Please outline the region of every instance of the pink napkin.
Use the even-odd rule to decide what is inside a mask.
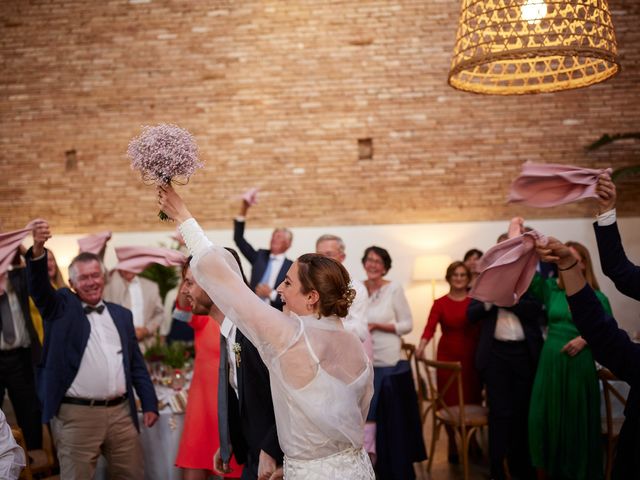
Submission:
[[[105,231],[103,232],[86,236],[81,238],[77,240],[79,247],[80,253],[85,252],[95,253],[93,254],[99,255],[102,250],[110,239],[112,235],[110,231]]]
[[[478,268],[481,272],[476,281],[470,293],[471,297],[484,302],[488,302],[503,307],[508,307],[516,304],[529,287],[536,270],[539,258],[535,250],[536,241],[546,241],[546,237],[534,230],[533,230],[499,243],[488,250],[481,258],[478,263]]]
[[[522,172],[512,183],[508,198],[508,202],[524,204],[535,207],[553,207],[586,198],[598,197],[595,192],[598,176],[604,173],[611,173],[612,169],[590,169],[566,165],[554,164],[538,164],[531,162],[525,162],[522,167]]]
[[[132,246],[128,247],[118,247],[114,249],[119,262],[116,266],[115,269],[131,272],[136,274],[141,272],[152,263],[157,263],[166,266],[182,266],[186,261],[187,257],[179,251],[160,247],[149,247]]]
[[[258,188],[253,187],[242,194],[242,199],[248,203],[248,205],[252,206],[258,203],[257,198]]]
[[[0,293],[3,292],[6,285],[6,274],[15,256],[18,249],[24,240],[33,230],[33,220],[25,228],[18,230],[0,234]]]

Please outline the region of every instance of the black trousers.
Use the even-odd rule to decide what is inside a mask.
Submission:
[[[515,479],[529,479],[533,477],[528,441],[528,415],[530,398],[535,371],[525,342],[505,342],[494,340],[492,345],[489,362],[482,374],[486,385],[489,413],[489,450],[491,473],[494,479],[505,479],[503,464],[505,457],[508,462],[510,472]]]
[[[34,371],[30,348],[18,348],[7,351],[0,351],[0,406],[4,400],[5,391],[8,391],[18,424],[23,432],[28,449],[38,449],[42,447],[42,428],[40,407],[36,392]]]

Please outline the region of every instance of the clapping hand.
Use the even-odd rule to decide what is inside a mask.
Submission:
[[[561,270],[573,264],[576,260],[571,251],[565,244],[553,237],[547,237],[547,242],[545,243],[538,241],[536,244],[536,250],[538,254],[543,262],[556,263]]]

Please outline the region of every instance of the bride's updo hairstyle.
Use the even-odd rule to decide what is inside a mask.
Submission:
[[[302,293],[306,294],[313,290],[317,291],[319,295],[318,308],[318,316],[330,316],[335,315],[341,318],[346,317],[349,309],[355,297],[355,290],[350,287],[350,277],[347,271],[340,262],[318,254],[309,253],[301,256],[297,259],[298,265],[298,274]]]

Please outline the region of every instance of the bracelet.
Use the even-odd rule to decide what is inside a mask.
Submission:
[[[568,267],[566,268],[559,268],[558,266],[558,271],[567,271],[573,268],[578,264],[578,260],[576,258],[575,262]]]

